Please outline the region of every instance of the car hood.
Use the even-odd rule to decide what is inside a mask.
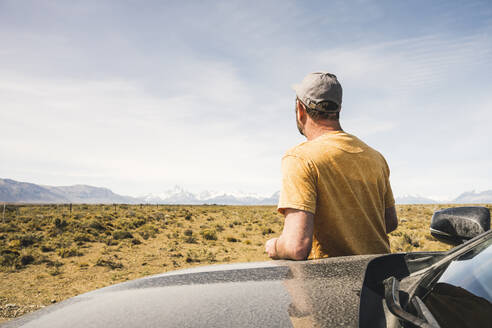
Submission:
[[[144,278],[111,286],[80,295],[1,325],[1,327],[85,327],[212,327],[264,327],[268,326],[285,327],[322,327],[357,326],[360,294],[367,264],[378,255],[342,257],[300,262],[288,261],[277,261],[209,266],[171,272]]]

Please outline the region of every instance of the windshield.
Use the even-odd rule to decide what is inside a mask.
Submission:
[[[425,304],[433,314],[441,326],[446,327],[484,327],[492,322],[492,239],[489,239],[451,262],[432,279],[434,282],[423,299]]]

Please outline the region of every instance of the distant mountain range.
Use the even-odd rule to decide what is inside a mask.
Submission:
[[[132,203],[139,203],[135,197],[123,196],[113,193],[110,189],[90,186],[86,185],[61,186],[59,187],[38,185],[32,183],[20,182],[9,179],[0,179],[0,202],[44,203]]]
[[[472,191],[463,193],[454,200],[454,202],[459,203],[492,203],[492,190],[486,190],[488,191],[478,192]]]
[[[115,203],[138,204],[142,203],[163,204],[184,204],[189,205],[212,204],[237,205],[272,205],[278,203],[279,191],[270,196],[263,196],[254,194],[217,192],[207,191],[197,194],[189,192],[178,186],[161,194],[148,194],[141,197],[122,196],[112,192],[110,189],[85,185],[62,186],[56,187],[16,181],[9,179],[0,179],[0,202],[23,203],[84,203],[88,204],[97,203]]]
[[[417,195],[405,195],[403,196],[399,196],[395,197],[395,202],[398,204],[433,204],[440,203],[435,200],[421,196]]]
[[[205,191],[197,194],[187,191],[179,186],[175,186],[174,188],[163,193],[159,194],[148,194],[139,198],[145,203],[174,204],[188,204],[192,205],[203,204],[215,204],[238,205],[272,205],[278,203],[279,191],[270,196],[264,196],[239,192],[231,193],[212,191]]]
[[[278,203],[279,192],[266,196],[237,192],[233,193],[223,192],[206,191],[199,193],[192,193],[178,186],[159,194],[147,194],[140,197],[123,196],[117,194],[106,188],[96,187],[85,185],[61,186],[46,186],[6,179],[0,179],[0,202],[23,203],[85,203],[89,204],[98,203],[115,203],[138,204],[142,203],[161,204],[180,204],[189,205],[212,204],[237,205],[274,205]],[[480,204],[487,203],[492,203],[492,190],[480,192],[471,191],[463,193],[453,200],[445,201],[445,203],[457,203],[461,204],[472,203]],[[444,203],[439,201],[417,195],[405,195],[395,199],[397,204],[431,204]]]

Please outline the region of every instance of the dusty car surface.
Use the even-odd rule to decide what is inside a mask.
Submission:
[[[463,207],[436,212],[431,223],[431,231],[433,235],[447,242],[460,245],[446,252],[427,252],[378,255],[350,256],[307,261],[278,261],[208,266],[165,273],[111,286],[80,295],[3,324],[2,327],[240,327],[487,327],[492,321],[492,235],[490,231],[490,214],[488,209],[480,207]]]

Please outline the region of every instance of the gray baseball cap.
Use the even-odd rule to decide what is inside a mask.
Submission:
[[[325,72],[317,72],[308,74],[300,84],[294,87],[297,97],[309,108],[321,111],[325,111],[340,112],[342,101],[342,88],[336,76],[333,74]],[[338,105],[336,110],[333,109],[329,102],[332,102]]]

